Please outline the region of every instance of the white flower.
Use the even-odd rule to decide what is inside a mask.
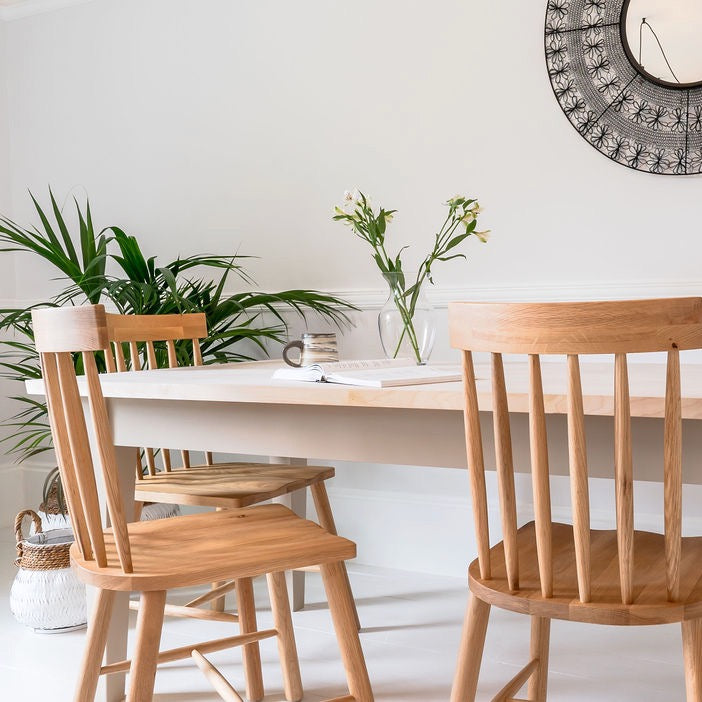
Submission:
[[[344,199],[343,197],[345,203],[356,203],[361,199],[360,192],[356,187],[353,191],[347,190],[344,193]]]
[[[473,234],[483,243],[487,243],[488,240],[490,236],[490,230],[485,230],[487,231],[474,231]]]
[[[357,188],[352,191],[348,190],[345,191],[341,205],[336,208],[341,214],[352,215],[355,211],[361,199],[360,191]]]

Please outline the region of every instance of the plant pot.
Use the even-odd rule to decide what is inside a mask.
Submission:
[[[19,569],[12,586],[10,596],[10,608],[13,615],[18,621],[41,633],[57,633],[83,627],[87,621],[86,593],[84,585],[78,580],[70,566],[69,550],[74,538],[71,529],[55,529],[43,532],[40,517],[30,509],[17,514],[15,525],[18,556],[16,560]],[[25,539],[22,534],[22,520],[25,515],[32,516],[35,534]]]

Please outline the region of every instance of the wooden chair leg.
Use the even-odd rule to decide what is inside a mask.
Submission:
[[[115,596],[115,592],[110,590],[99,590],[96,598],[92,615],[90,619],[87,639],[83,656],[76,692],[74,698],[75,702],[93,702],[96,693],[100,670],[103,660],[107,637]]]
[[[136,500],[134,504],[134,517],[133,521],[136,522],[140,521],[144,506],[144,502]]]
[[[219,612],[225,612],[225,597],[224,595],[211,601],[210,607],[212,611]],[[212,589],[215,589],[225,584],[225,581],[218,581],[211,584]],[[216,511],[220,511],[224,508],[218,507],[217,506]]]
[[[343,663],[345,668],[350,695],[355,702],[373,702],[373,694],[370,683],[354,614],[355,609],[351,591],[348,584],[341,561],[320,566],[321,572],[339,646]]]
[[[246,697],[251,702],[257,702],[264,698],[264,691],[259,642],[243,645],[242,654],[246,683]],[[236,579],[237,605],[240,629],[241,634],[257,631],[257,622],[253,586],[251,578]]]
[[[450,702],[474,702],[475,698],[490,610],[490,605],[471,594],[465,618],[456,671],[451,694]]]
[[[275,628],[279,632],[277,637],[279,656],[283,674],[285,694],[286,698],[289,702],[297,702],[302,699],[303,691],[292,621],[285,574],[284,572],[267,573],[267,579]]]
[[[321,525],[330,534],[337,535],[337,531],[324,481],[321,481],[310,486],[320,526]],[[354,600],[353,604],[355,621],[357,629],[360,630],[361,626],[355,602]],[[350,590],[351,588],[345,561],[341,563],[347,583]]]
[[[136,641],[130,670],[127,702],[148,702],[152,699],[157,665],[166,598],[166,591],[151,591],[142,593],[137,618]]]
[[[682,633],[686,688],[686,702],[702,702],[702,618],[682,622]]]
[[[533,674],[530,678],[528,688],[528,697],[531,702],[546,702],[547,695],[550,630],[551,620],[547,618],[531,616],[531,638],[530,653],[531,659],[538,659],[538,664]]]

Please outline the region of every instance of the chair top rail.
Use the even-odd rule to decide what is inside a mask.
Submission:
[[[460,302],[449,304],[450,336],[452,346],[466,350],[501,353],[536,354],[599,354],[657,352],[677,348],[681,350],[702,348],[702,297],[645,300],[590,302],[520,303]]]
[[[207,336],[207,330],[206,317],[204,313],[173,314],[157,315],[123,315],[109,313],[106,315],[109,340],[115,342],[175,341],[183,339],[199,339]]]

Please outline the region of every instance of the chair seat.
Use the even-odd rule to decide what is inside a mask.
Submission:
[[[180,469],[167,472],[163,471],[136,481],[135,498],[140,501],[175,502],[179,504],[231,508],[245,507],[301,489],[334,476],[334,467],[295,466],[249,463],[219,463],[212,466],[195,466],[188,469]]]
[[[552,523],[553,555],[553,598],[542,597],[537,563],[535,525],[531,521],[517,532],[519,560],[519,591],[510,592],[506,575],[504,547],[502,541],[491,549],[491,579],[481,580],[477,559],[469,567],[470,590],[481,600],[508,610],[544,617],[612,625],[645,625],[678,622],[702,616],[702,537],[683,538],[680,597],[678,602],[667,602],[663,535],[640,531],[634,531],[634,601],[629,606],[621,603],[616,531],[591,531],[592,568],[591,575],[592,602],[584,603],[579,602],[573,531],[572,525]]]
[[[109,590],[130,591],[164,590],[225,580],[252,577],[267,573],[339,561],[355,557],[356,547],[352,541],[330,534],[313,522],[300,518],[282,505],[265,505],[246,509],[236,509],[128,524],[134,572],[125,574],[120,567],[111,528],[105,531],[108,568],[98,568],[95,562],[83,560],[76,543],[71,547],[71,557],[80,579],[88,584]]]

